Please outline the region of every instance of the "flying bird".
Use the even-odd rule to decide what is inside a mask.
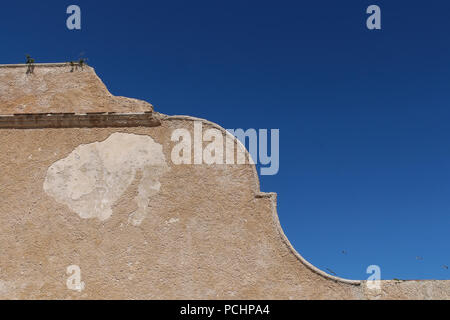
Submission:
[[[446,265],[443,265],[442,267],[447,270],[450,268]]]
[[[416,259],[419,260],[423,260],[423,257],[419,256],[417,256]]]
[[[341,253],[346,255],[347,253],[347,251],[346,250],[342,250],[342,252]]]

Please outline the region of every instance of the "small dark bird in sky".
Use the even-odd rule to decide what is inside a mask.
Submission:
[[[335,272],[328,268],[325,269],[330,272],[332,274],[336,276],[338,275],[335,273]]]
[[[341,253],[346,255],[347,253],[347,251],[346,250],[342,250]]]
[[[446,265],[443,265],[442,267],[447,270],[450,268]]]
[[[423,260],[423,257],[419,256],[417,256],[416,259],[419,260]]]

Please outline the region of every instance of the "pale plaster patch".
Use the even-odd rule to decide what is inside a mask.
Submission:
[[[159,192],[161,185],[158,178],[169,168],[162,150],[162,145],[157,143],[150,136],[120,133],[114,133],[104,141],[79,146],[65,158],[58,161],[49,167],[43,187],[46,193],[52,197],[58,202],[66,205],[83,219],[96,218],[102,221],[106,220],[112,216],[112,207],[134,180],[138,171],[142,171],[142,177],[139,182],[138,193],[135,199],[138,209],[130,215],[130,222],[134,225],[139,225],[148,213],[148,205],[151,197]]]
[[[171,224],[179,222],[179,219],[177,218],[173,218],[169,219],[167,222],[166,220],[166,224],[170,225]]]

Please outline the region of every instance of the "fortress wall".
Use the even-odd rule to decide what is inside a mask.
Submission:
[[[170,159],[175,142],[170,141],[173,130],[183,128],[193,135],[194,117],[170,117],[154,113],[150,104],[137,100],[112,96],[97,77],[92,68],[71,72],[67,65],[40,65],[34,71],[34,75],[23,77],[27,67],[22,66],[0,67],[0,120],[4,119],[0,134],[0,299],[450,299],[450,281],[382,281],[380,290],[369,290],[364,282],[341,279],[322,272],[303,259],[292,247],[282,231],[276,210],[276,194],[261,193],[255,165],[175,165]],[[83,284],[77,291],[67,287],[67,281],[72,277],[65,272],[69,266],[79,266]],[[203,131],[213,127],[223,130],[215,124],[203,120]],[[60,96],[71,102],[66,109],[59,107]],[[94,114],[96,112],[117,112],[121,110],[129,115]],[[141,118],[128,114],[135,111],[146,117]],[[235,149],[243,146],[234,139]],[[66,117],[61,112],[77,113]],[[125,117],[127,121],[125,126],[119,125]],[[59,103],[45,105],[45,101]],[[102,102],[96,105],[96,96]],[[74,90],[79,86],[84,90]]]
[[[172,165],[170,152],[175,142],[169,141],[173,129],[185,128],[193,132],[193,123],[189,120],[163,120],[161,126],[148,128],[125,128],[1,130],[0,141],[0,187],[3,200],[0,204],[0,298],[52,299],[328,299],[401,298],[448,298],[449,282],[389,283],[381,295],[373,294],[357,282],[349,283],[315,272],[301,261],[284,238],[275,212],[276,200],[273,194],[261,194],[253,165]],[[96,211],[102,194],[94,190],[81,196],[71,193],[69,199],[55,195],[58,191],[44,188],[51,167],[63,159],[72,159],[58,168],[63,184],[54,184],[63,191],[66,182],[76,194],[77,185],[82,186],[79,192],[89,192],[92,184],[98,188],[116,188],[121,183],[127,187],[111,204],[111,215],[104,220],[101,214],[89,216],[89,211]],[[146,168],[131,154],[132,162],[122,161],[125,165],[117,171],[108,161],[124,155],[119,152],[138,137],[150,137],[156,146],[160,145],[165,162],[148,163]],[[67,289],[66,267],[78,264],[86,288],[80,292]],[[146,185],[153,186],[160,182],[159,192],[148,193],[147,211],[139,225],[135,223],[133,213],[139,212],[139,194]],[[81,148],[106,141],[116,133],[125,134],[130,140],[113,140],[103,152],[112,152],[96,162],[100,146],[91,150]],[[118,176],[118,180],[106,185],[99,182],[109,173]],[[81,207],[74,204],[78,199],[87,199]],[[96,181],[88,181],[95,171]],[[72,168],[64,171],[64,166]]]

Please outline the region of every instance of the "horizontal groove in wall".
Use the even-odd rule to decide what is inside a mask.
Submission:
[[[141,126],[152,127],[160,125],[160,120],[154,116],[153,112],[137,113],[120,113],[108,112],[106,113],[88,113],[84,114],[66,113],[44,113],[24,114],[0,115],[0,129],[27,129],[50,128],[82,128],[105,127],[137,127]]]

